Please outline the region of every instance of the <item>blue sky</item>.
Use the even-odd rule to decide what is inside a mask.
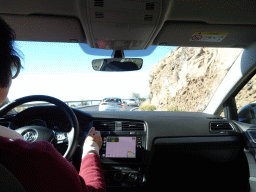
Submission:
[[[142,70],[130,72],[102,72],[94,71],[91,66],[91,61],[94,59],[105,58],[111,58],[111,51],[106,50],[105,56],[95,56],[84,53],[79,44],[71,43],[56,43],[34,42],[17,41],[15,44],[17,49],[21,51],[23,69],[18,77],[14,79],[8,96],[10,100],[13,100],[24,96],[40,94],[43,95],[49,95],[65,101],[86,100],[100,100],[108,96],[116,96],[125,99],[130,97],[131,92],[137,92],[143,97],[149,95],[149,86],[148,82],[149,78],[149,72],[153,64],[155,64],[160,60],[167,56],[175,47],[157,47],[152,54],[143,58],[143,65]],[[129,51],[124,53],[126,57],[132,57],[133,53]],[[97,52],[101,50],[93,50]]]

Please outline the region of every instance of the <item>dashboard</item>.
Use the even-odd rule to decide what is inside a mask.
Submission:
[[[246,178],[249,171],[248,166],[244,159],[244,154],[243,150],[245,146],[243,130],[235,123],[221,117],[203,113],[175,112],[85,112],[73,108],[79,122],[80,129],[78,146],[72,162],[78,172],[80,168],[83,144],[89,129],[93,126],[100,132],[103,140],[103,144],[100,150],[100,157],[107,186],[112,189],[117,189],[127,187],[150,187],[152,183],[156,182],[161,183],[165,188],[172,180],[172,185],[180,188],[182,186],[187,189],[196,184],[198,180],[210,185],[214,182],[220,184],[224,181],[228,184],[241,183],[241,180],[237,181],[237,179],[242,177]],[[7,126],[12,129],[16,129],[28,125],[35,125],[46,126],[51,129],[66,132],[70,131],[71,127],[64,113],[56,107],[52,106],[39,106],[29,108],[11,117],[7,118],[8,122],[0,122],[1,125]],[[62,143],[57,150],[61,153],[65,152],[67,145]],[[187,186],[182,185],[184,175],[190,179]]]

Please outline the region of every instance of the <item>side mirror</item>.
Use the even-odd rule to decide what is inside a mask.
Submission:
[[[256,103],[252,103],[254,104],[249,104],[243,107],[238,113],[238,121],[251,124],[256,124]]]
[[[143,60],[139,58],[111,58],[107,59],[96,59],[92,61],[92,66],[94,70],[99,71],[134,71],[139,70],[141,69],[143,64]]]

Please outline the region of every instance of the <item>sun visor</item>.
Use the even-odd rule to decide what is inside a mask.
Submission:
[[[187,23],[182,23],[166,22],[161,30],[155,39],[153,45],[181,46],[198,47],[225,47],[244,48],[248,46],[252,43],[256,41],[256,37],[255,35],[256,29],[256,25],[212,25],[201,23],[195,23],[191,24]]]
[[[73,17],[40,16],[30,15],[26,16],[20,15],[0,15],[14,30],[16,34],[16,40],[27,41],[32,41],[55,42],[66,42],[85,43],[85,36],[82,29],[80,22],[77,18]]]

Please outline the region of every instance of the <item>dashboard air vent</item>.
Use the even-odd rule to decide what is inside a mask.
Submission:
[[[94,0],[94,6],[97,7],[104,7],[104,0]]]
[[[210,125],[210,130],[213,131],[229,131],[233,130],[232,126],[227,122],[211,122]]]
[[[93,121],[93,125],[97,131],[115,131],[115,121]]]
[[[145,15],[144,20],[147,21],[153,21],[153,15]]]
[[[122,124],[122,130],[125,131],[144,131],[144,123],[142,122],[126,121],[125,120]]]
[[[95,18],[104,18],[104,13],[102,12],[95,12]]]
[[[155,6],[155,4],[153,3],[146,3],[146,10],[154,10]]]
[[[207,117],[207,119],[225,119],[222,117]]]

